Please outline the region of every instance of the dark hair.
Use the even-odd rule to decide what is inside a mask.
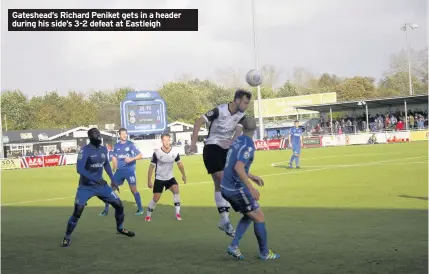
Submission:
[[[161,139],[162,141],[164,137],[166,137],[170,138],[170,135],[167,133],[165,133],[161,135]]]
[[[128,131],[124,128],[120,128],[118,132],[118,134],[121,134],[122,132],[126,132]]]
[[[299,120],[295,120],[294,123],[299,123]]]
[[[241,98],[245,97],[250,100],[251,100],[252,96],[251,92],[245,90],[239,89],[237,90],[236,91],[234,97],[234,102],[237,99],[243,99]]]

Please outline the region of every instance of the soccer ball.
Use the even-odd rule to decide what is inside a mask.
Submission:
[[[257,70],[255,69],[253,69],[249,71],[246,76],[246,81],[250,86],[255,87],[256,87],[262,84],[262,77],[261,73]]]

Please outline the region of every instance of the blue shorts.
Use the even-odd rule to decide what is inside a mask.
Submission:
[[[78,205],[85,206],[88,200],[93,197],[95,196],[107,203],[112,203],[120,199],[109,185],[105,184],[107,185],[99,186],[94,186],[80,185],[77,190],[75,198],[75,204]]]
[[[123,185],[125,180],[127,181],[129,185],[131,185],[135,186],[136,184],[136,178],[135,173],[134,171],[122,170],[116,170],[114,177],[115,184],[119,186]]]
[[[221,188],[221,193],[223,198],[229,202],[234,210],[234,211],[242,213],[246,213],[257,210],[259,208],[259,204],[252,196],[248,188],[244,188],[239,190],[230,190],[223,188]]]
[[[292,150],[294,154],[300,154],[301,150],[301,145],[299,144],[292,144]]]

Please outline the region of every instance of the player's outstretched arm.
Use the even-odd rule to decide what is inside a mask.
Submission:
[[[86,165],[88,158],[88,154],[83,148],[79,153],[76,166],[77,170],[77,173],[85,177],[91,181],[96,182],[99,180],[87,170],[86,169]]]
[[[214,108],[214,109],[209,111],[196,120],[194,124],[193,133],[191,137],[191,151],[196,152],[196,145],[198,138],[198,134],[201,128],[204,123],[208,123],[213,121],[219,117],[219,110],[218,108]]]
[[[203,116],[202,116],[196,120],[194,124],[193,132],[191,138],[191,148],[196,145],[198,138],[198,134],[202,126],[206,121],[205,117]]]

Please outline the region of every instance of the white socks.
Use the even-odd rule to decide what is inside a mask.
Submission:
[[[173,200],[176,212],[176,214],[180,214],[180,195],[178,194],[173,194]]]
[[[223,223],[229,222],[229,212],[228,212],[230,205],[226,200],[222,197],[221,192],[215,192],[215,198],[216,206],[217,206],[221,221]]]
[[[150,217],[156,206],[156,202],[152,199],[149,204],[148,206],[147,215],[148,216]]]
[[[180,214],[180,195],[178,194],[173,194],[173,200],[175,208],[176,214]],[[147,216],[151,216],[156,206],[156,202],[152,199],[149,204],[148,207],[147,212]]]

